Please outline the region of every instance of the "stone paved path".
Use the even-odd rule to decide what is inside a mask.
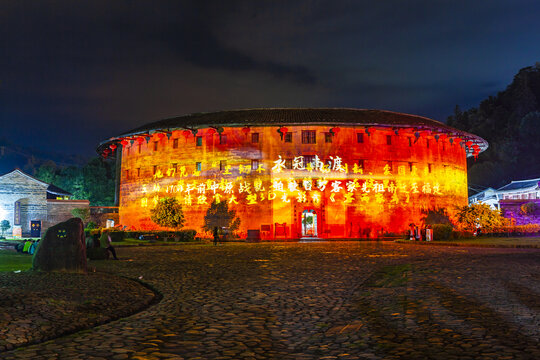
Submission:
[[[98,269],[144,280],[164,295],[161,302],[138,314],[91,329],[45,343],[0,353],[1,359],[363,359],[540,359],[540,249],[500,249],[437,247],[383,243],[336,243],[228,244],[215,247],[208,245],[121,249],[120,256],[131,261],[97,263]]]

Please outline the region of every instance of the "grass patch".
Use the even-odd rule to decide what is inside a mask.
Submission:
[[[392,265],[383,267],[372,276],[368,282],[366,286],[373,287],[397,287],[406,285],[408,281],[411,268],[411,264],[402,264],[398,265]]]
[[[12,251],[0,250],[0,272],[21,270],[23,271],[28,270],[32,267],[32,256],[27,254],[22,254]]]
[[[442,242],[447,242],[463,244],[480,245],[486,245],[484,246],[492,245],[521,246],[525,245],[529,246],[532,245],[540,247],[540,237],[478,237],[476,238],[469,238],[453,240],[444,241]]]

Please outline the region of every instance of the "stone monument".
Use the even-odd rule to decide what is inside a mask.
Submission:
[[[48,229],[35,254],[33,260],[33,270],[50,272],[55,271],[78,272],[86,273],[87,269],[86,252],[86,246],[83,223],[80,218],[71,218],[71,219],[53,226]]]

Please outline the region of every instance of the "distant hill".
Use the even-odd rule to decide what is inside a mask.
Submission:
[[[0,175],[9,172],[15,168],[19,168],[24,171],[30,174],[35,174],[36,170],[42,165],[51,161],[52,161],[59,166],[82,166],[89,160],[81,156],[60,154],[60,153],[49,152],[24,146],[17,145],[6,139],[0,137]]]
[[[476,161],[469,159],[469,187],[473,193],[486,187],[499,187],[513,180],[540,177],[540,62],[535,65],[521,69],[515,76],[511,84],[503,91],[482,101],[478,107],[463,111],[457,105],[453,115],[448,117],[447,124],[456,128],[464,130],[480,136],[489,142],[489,149],[481,154]]]

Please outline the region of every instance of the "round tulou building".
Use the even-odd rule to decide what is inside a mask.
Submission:
[[[136,230],[160,229],[150,218],[150,210],[164,197],[174,197],[182,204],[187,227],[202,232],[206,213],[212,202],[226,202],[236,213],[240,220],[238,235],[244,239],[249,232],[265,239],[296,239],[304,237],[333,238],[373,238],[386,233],[402,233],[412,223],[420,225],[427,211],[443,208],[452,216],[455,205],[467,205],[467,157],[476,156],[489,145],[482,138],[450,127],[440,122],[423,117],[379,110],[337,109],[256,109],[194,114],[157,121],[119,135],[101,143],[96,151],[104,157],[116,157],[120,171],[118,188],[120,224]]]

